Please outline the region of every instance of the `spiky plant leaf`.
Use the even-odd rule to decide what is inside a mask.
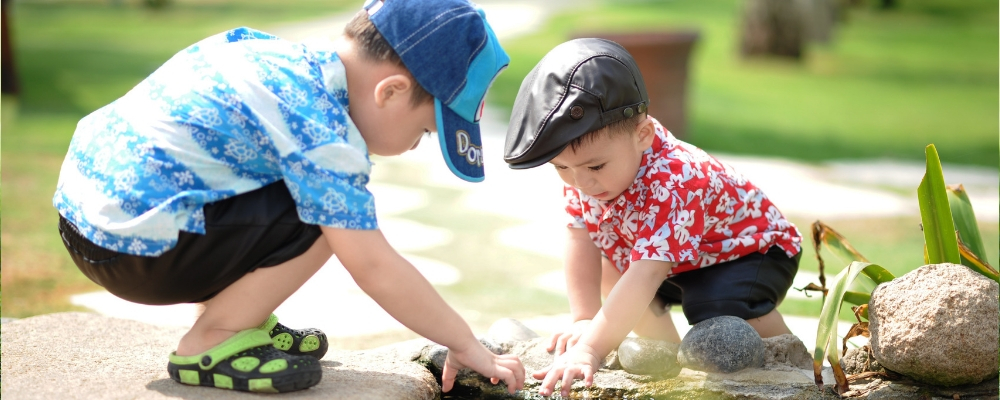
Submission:
[[[920,210],[927,255],[927,262],[931,264],[946,263],[960,264],[961,260],[955,231],[955,227],[944,181],[943,173],[939,158],[935,147],[932,143],[925,148],[926,158],[926,167],[925,174],[918,188],[918,201]]]
[[[839,365],[840,354],[837,345],[837,322],[840,310],[852,282],[862,273],[876,281],[877,284],[890,281],[895,278],[890,272],[876,264],[854,261],[834,278],[834,285],[826,298],[820,315],[817,333],[817,340],[814,352],[814,366],[815,382],[822,388],[822,366],[824,358],[828,359],[833,368],[839,394],[847,390],[846,383],[846,377]]]

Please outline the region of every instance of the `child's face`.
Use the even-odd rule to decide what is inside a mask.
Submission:
[[[430,101],[414,106],[408,101],[385,102],[383,107],[358,110],[352,109],[352,118],[365,139],[370,153],[382,156],[389,156],[398,155],[417,147],[422,138],[426,133],[436,131],[436,124],[434,102]]]
[[[565,183],[582,191],[586,194],[603,201],[614,199],[630,187],[634,181],[641,163],[642,154],[652,143],[652,129],[644,126],[651,125],[643,122],[630,134],[599,134],[593,141],[586,141],[575,150],[569,146],[549,162],[555,167],[560,177]]]

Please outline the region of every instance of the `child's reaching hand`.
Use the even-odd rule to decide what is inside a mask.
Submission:
[[[552,365],[532,374],[533,378],[542,380],[539,394],[543,396],[549,396],[553,394],[556,383],[561,380],[561,394],[565,397],[569,395],[570,388],[576,379],[583,379],[585,385],[589,387],[593,384],[594,373],[600,368],[601,362],[594,349],[583,343],[578,343],[563,354],[556,357]]]
[[[577,343],[590,324],[591,320],[587,319],[577,321],[572,324],[568,331],[555,333],[552,335],[550,343],[546,350],[550,352],[554,351],[556,356],[560,356]]]
[[[495,355],[477,342],[478,346],[472,346],[465,351],[449,350],[442,373],[442,391],[447,392],[452,389],[456,375],[463,368],[467,367],[489,378],[494,385],[504,380],[510,394],[514,394],[518,390],[523,388],[525,376],[525,370],[519,359],[513,355]]]

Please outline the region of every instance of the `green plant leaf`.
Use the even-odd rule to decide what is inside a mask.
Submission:
[[[812,227],[813,231],[814,245],[818,253],[820,242],[837,257],[843,262],[860,261],[869,262],[860,252],[855,249],[845,237],[828,225],[818,220],[814,222]]]
[[[947,185],[946,188],[954,224],[959,234],[959,241],[965,244],[978,259],[987,262],[986,253],[974,211],[963,185],[960,184],[956,185]]]
[[[825,263],[821,254],[821,248],[825,246],[836,257],[843,263],[848,263],[854,261],[858,261],[869,262],[866,258],[855,249],[845,237],[828,225],[817,219],[812,225],[812,236],[814,248],[814,253],[818,263],[820,286],[825,299],[828,292],[826,287],[825,268]],[[874,289],[875,284],[871,282],[860,282],[852,288],[858,290],[870,291]]]
[[[848,289],[856,278],[864,272],[866,276],[878,278],[877,282],[881,283],[894,279],[893,275],[882,267],[876,264],[855,261],[850,264],[834,278],[834,285],[826,298],[820,315],[817,333],[817,340],[814,352],[814,371],[816,384],[822,388],[822,367],[823,359],[827,358],[833,367],[835,377],[837,381],[837,391],[842,394],[846,389],[846,378],[839,366],[840,355],[837,346],[837,324],[840,311],[842,305],[848,295]],[[869,294],[850,293],[850,297],[855,300],[860,296]]]
[[[947,263],[960,264],[961,261],[954,224],[946,190],[940,161],[935,147],[932,143],[926,147],[926,169],[925,174],[918,188],[918,198],[925,241],[927,248],[927,262],[931,264]]]
[[[865,293],[847,290],[849,291],[845,291],[843,300],[846,302],[857,305],[863,305],[868,304],[871,298],[870,293],[871,292]]]
[[[962,259],[962,263],[971,269],[991,279],[1000,283],[1000,273],[990,265],[983,260],[979,259],[962,241],[959,241],[959,248]]]

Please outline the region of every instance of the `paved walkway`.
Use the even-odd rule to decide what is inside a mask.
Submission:
[[[922,163],[886,161],[830,163],[811,165],[786,160],[721,154],[719,158],[734,165],[765,191],[787,215],[809,219],[824,219],[918,215],[915,194],[903,195],[898,193],[913,192],[923,173]],[[462,194],[465,207],[522,221],[523,225],[496,232],[497,243],[560,258],[564,221],[559,188],[561,183],[554,172],[544,167],[523,171],[511,171],[502,161],[503,138],[506,131],[505,111],[492,109],[484,114],[483,127],[487,180],[482,184],[469,184],[454,177],[443,162],[437,144],[430,142],[394,160],[428,171],[426,185],[456,189]],[[360,290],[335,258],[276,311],[291,326],[316,326],[334,337],[367,335],[404,328]],[[375,194],[381,228],[388,239],[435,285],[450,285],[462,279],[455,267],[434,260],[421,258],[408,253],[449,243],[452,234],[449,230],[400,218],[400,214],[423,206],[428,200],[427,191],[388,184],[376,165],[370,189]],[[194,322],[194,305],[145,306],[122,301],[104,291],[73,296],[73,303],[93,309],[102,314],[168,326],[189,326]],[[550,2],[486,2],[484,8],[501,40],[527,32],[539,25],[554,8],[570,4],[564,1]],[[996,169],[945,166],[948,181],[966,183],[980,220],[995,223],[1000,217]],[[307,23],[278,27],[269,31],[292,40],[324,40],[330,26],[342,26],[351,15],[340,15]],[[807,344],[815,343],[815,319],[789,317],[790,328]],[[568,315],[540,316],[524,322],[537,331],[549,332],[568,320]],[[535,281],[538,286],[564,293],[561,270],[539,274]],[[352,307],[315,313],[313,305],[331,304],[352,304]],[[801,273],[796,286],[816,281],[815,276]],[[674,317],[682,334],[688,327],[678,312]]]

